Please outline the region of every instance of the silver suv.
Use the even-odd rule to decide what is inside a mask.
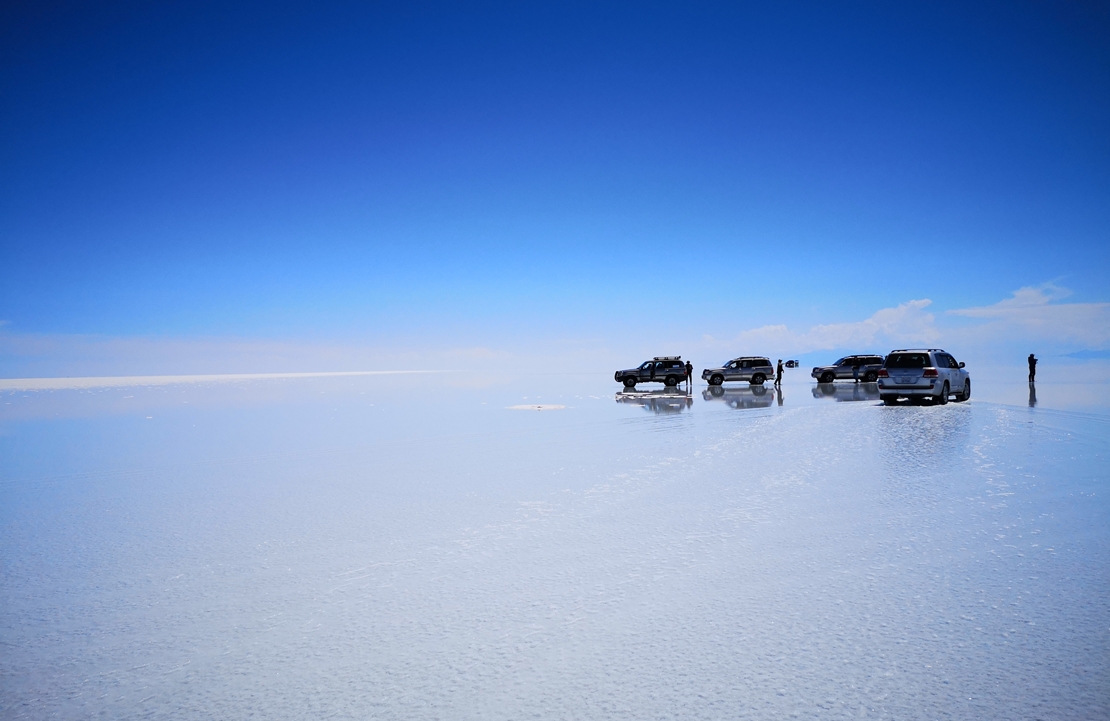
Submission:
[[[880,355],[854,355],[839,359],[833,365],[813,368],[811,375],[821,383],[830,383],[838,379],[856,379],[864,382],[871,383],[877,380],[879,370],[883,367],[884,358]],[[858,372],[854,369],[858,366]]]
[[[971,395],[971,385],[969,374],[964,368],[964,363],[957,361],[951,354],[939,349],[906,349],[892,351],[886,358],[883,368],[878,372],[878,386],[881,399],[887,404],[893,404],[902,396],[914,401],[930,399],[939,404],[946,404],[953,393],[955,401],[967,401]]]
[[[701,377],[712,386],[720,385],[726,381],[747,381],[754,385],[761,385],[770,377],[774,377],[774,368],[767,357],[741,357],[732,360],[717,368],[705,369]]]
[[[656,357],[643,363],[637,368],[616,371],[614,375],[615,380],[623,383],[625,387],[632,388],[638,383],[645,382],[661,382],[668,386],[676,386],[685,379],[686,373],[685,365],[681,360],[681,356]]]

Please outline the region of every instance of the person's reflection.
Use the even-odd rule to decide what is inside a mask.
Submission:
[[[784,400],[781,385],[776,387],[777,404],[779,407],[783,406],[783,402]]]
[[[1028,404],[1030,408],[1035,407],[1037,402],[1036,391],[1034,382],[1030,381],[1029,384],[1029,391]]]

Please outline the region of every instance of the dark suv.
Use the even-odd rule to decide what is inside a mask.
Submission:
[[[681,356],[656,357],[643,363],[637,368],[615,371],[614,379],[629,388],[634,387],[637,383],[648,382],[661,382],[668,386],[676,386],[685,379],[686,373],[685,365],[681,360]]]
[[[813,368],[811,375],[821,383],[830,383],[838,379],[854,379],[869,383],[875,382],[884,362],[884,357],[880,355],[854,355],[839,359],[833,365]]]

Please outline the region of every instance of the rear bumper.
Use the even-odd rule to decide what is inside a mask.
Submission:
[[[880,394],[887,395],[895,395],[908,397],[913,396],[936,396],[939,392],[935,382],[929,383],[929,385],[918,385],[910,386],[893,384],[886,380],[880,378],[877,383]]]

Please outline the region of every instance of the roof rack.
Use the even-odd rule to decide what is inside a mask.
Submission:
[[[658,356],[653,358],[653,360],[658,361],[676,361],[681,360],[681,356]]]

